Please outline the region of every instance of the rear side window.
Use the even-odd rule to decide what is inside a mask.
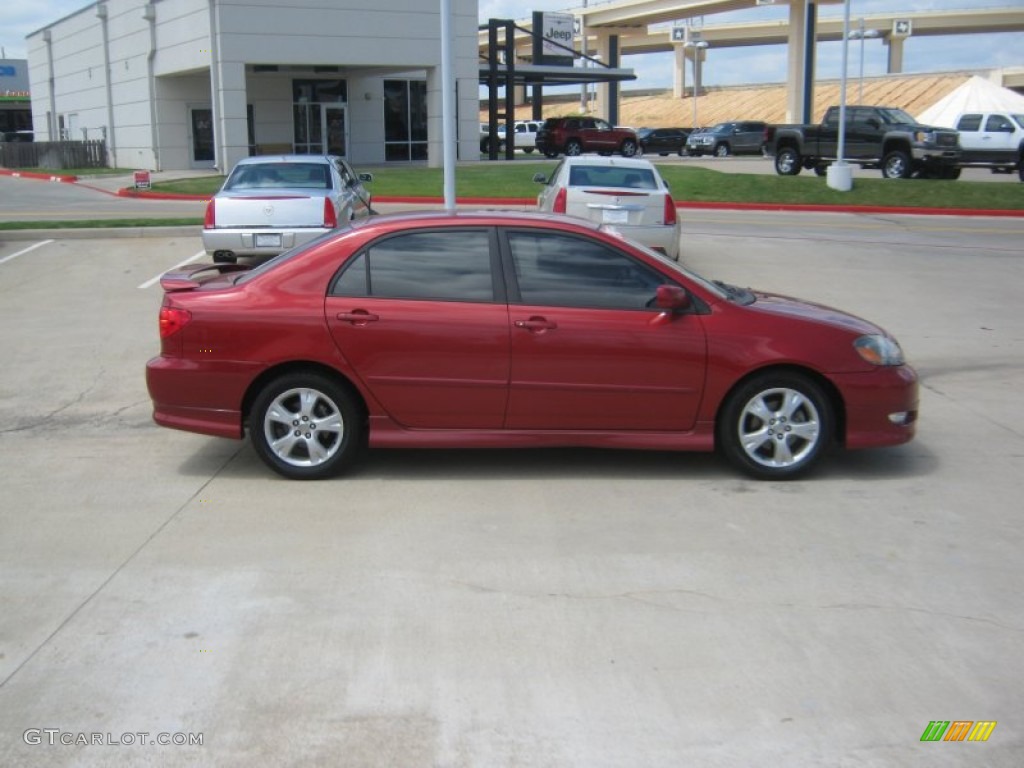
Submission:
[[[982,117],[980,114],[965,114],[960,119],[957,126],[957,130],[964,131],[978,131],[980,128]]]
[[[484,229],[408,233],[390,237],[372,244],[351,261],[333,283],[330,293],[336,296],[349,296],[478,302],[490,302],[495,300],[491,265],[490,232]]]

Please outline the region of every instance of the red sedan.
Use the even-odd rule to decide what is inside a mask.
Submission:
[[[257,452],[272,469],[291,479],[316,479],[334,475],[351,463],[362,445],[409,448],[572,446],[674,450],[720,450],[739,468],[760,479],[789,479],[809,471],[832,443],[857,448],[902,444],[913,438],[917,413],[917,378],[894,339],[874,324],[830,308],[706,280],[656,253],[589,222],[564,216],[502,212],[427,213],[372,217],[251,268],[241,265],[191,265],[165,275],[160,319],[161,353],[146,365],[155,422],[164,426],[241,440],[247,427]]]

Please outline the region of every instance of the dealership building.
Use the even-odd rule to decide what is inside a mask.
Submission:
[[[223,172],[248,155],[285,152],[342,154],[358,165],[422,160],[439,167],[442,154],[442,58],[440,0],[432,0],[102,0],[50,24],[27,37],[32,116],[37,141],[105,139],[111,166],[156,170],[216,168]],[[459,156],[479,157],[477,0],[451,0],[450,27]]]

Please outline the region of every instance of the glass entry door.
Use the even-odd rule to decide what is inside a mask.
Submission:
[[[213,166],[214,161],[214,137],[212,113],[212,108],[189,108],[189,121],[191,132],[192,158],[192,166],[203,167]]]
[[[326,153],[331,155],[346,156],[346,107],[325,107],[324,112],[325,128],[324,132],[327,139]]]

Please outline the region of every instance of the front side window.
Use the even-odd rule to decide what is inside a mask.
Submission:
[[[658,272],[599,242],[556,233],[511,231],[507,235],[522,303],[531,305],[620,309],[646,309],[653,300],[658,286],[672,282]]]
[[[991,115],[986,122],[986,131],[993,132],[1003,131],[1008,132],[1013,132],[1013,127],[1009,120],[1001,115]]]
[[[330,289],[331,295],[339,296],[482,302],[494,301],[490,248],[490,235],[487,229],[471,230],[448,230],[437,232],[413,232],[389,237],[372,244],[348,263]]]
[[[977,131],[980,129],[982,117],[980,114],[965,114],[960,119],[957,126],[957,130],[962,131]]]

